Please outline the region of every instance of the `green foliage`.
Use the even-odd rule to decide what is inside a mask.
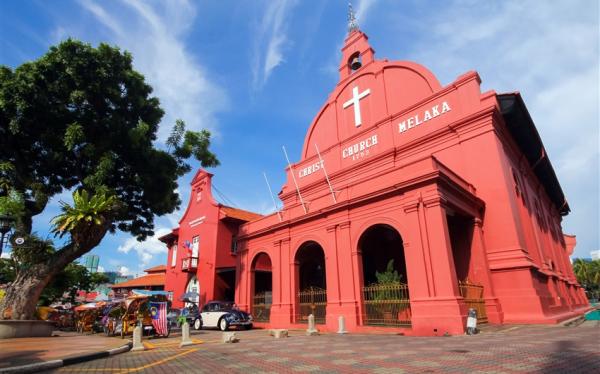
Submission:
[[[50,240],[39,238],[37,235],[34,234],[30,235],[19,236],[25,239],[23,244],[16,244],[14,241],[15,237],[12,238],[12,246],[11,257],[15,263],[18,271],[27,269],[32,265],[44,263],[56,252],[53,242]]]
[[[15,279],[16,275],[16,269],[14,261],[11,259],[0,258],[0,284],[5,284],[11,282]]]
[[[54,226],[53,230],[60,238],[66,233],[72,233],[90,225],[102,225],[105,219],[111,215],[119,206],[118,202],[115,196],[107,196],[103,193],[97,193],[90,197],[89,193],[85,190],[73,192],[73,206],[61,201],[61,207],[62,213],[53,218],[52,223]]]
[[[600,260],[593,260],[575,259],[573,263],[573,270],[577,278],[577,280],[580,284],[588,293],[593,298],[600,299]]]
[[[385,271],[380,273],[381,272],[376,271],[377,285],[383,285],[400,284],[401,277],[395,269],[394,271],[394,261],[392,258],[388,263]]]
[[[40,298],[40,305],[48,305],[63,298],[63,294],[68,293],[67,301],[74,302],[78,290],[89,291],[95,287],[95,285],[92,280],[92,276],[84,266],[74,263],[70,263],[45,287]]]
[[[114,195],[124,206],[112,220],[109,231],[119,229],[133,234],[142,240],[153,233],[154,215],[168,214],[178,208],[180,200],[176,192],[177,178],[191,169],[185,160],[194,156],[204,166],[217,166],[218,161],[208,148],[210,144],[210,133],[206,131],[195,132],[185,131],[185,122],[178,120],[166,151],[154,147],[158,127],[164,113],[143,76],[133,69],[131,54],[102,43],[96,48],[78,41],[69,39],[52,48],[40,59],[21,65],[14,70],[0,65],[0,187],[0,196],[6,196],[8,189],[19,191],[24,199],[26,224],[23,230],[31,232],[31,218],[44,210],[49,198],[65,190],[82,189],[92,192],[103,191]]]
[[[0,215],[7,215],[11,216],[16,219],[20,219],[25,212],[24,201],[22,194],[12,189],[8,194],[0,197]]]

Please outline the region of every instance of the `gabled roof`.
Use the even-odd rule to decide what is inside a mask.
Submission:
[[[221,211],[225,214],[225,218],[226,217],[247,222],[255,220],[262,217],[262,215],[248,211],[227,206],[221,206]]]
[[[538,132],[521,96],[519,93],[497,94],[497,96],[503,117],[510,133],[546,191],[546,192],[558,211],[563,216],[569,214],[570,208],[561,187]]]
[[[165,283],[165,273],[158,273],[160,274],[153,273],[155,274],[150,274],[123,282],[112,285],[111,288],[115,289],[116,288],[134,288],[141,287],[160,286],[164,287]]]

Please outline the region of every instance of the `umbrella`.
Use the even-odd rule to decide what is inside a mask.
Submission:
[[[186,292],[180,296],[180,301],[191,300],[197,299],[199,297],[199,293],[194,291],[190,291],[192,292]]]

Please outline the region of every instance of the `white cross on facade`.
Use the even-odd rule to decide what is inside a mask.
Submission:
[[[352,91],[352,98],[343,104],[344,109],[352,105],[354,105],[355,126],[358,127],[362,124],[361,114],[360,107],[360,100],[370,94],[370,89],[366,89],[366,90],[359,94],[358,86],[355,86]]]

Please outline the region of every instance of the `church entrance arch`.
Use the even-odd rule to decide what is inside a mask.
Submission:
[[[379,326],[408,326],[411,322],[411,317],[407,275],[403,241],[399,232],[391,226],[384,224],[377,224],[368,228],[361,236],[358,243],[359,249],[362,255],[362,280],[363,324]]]
[[[255,321],[260,322],[269,322],[270,318],[270,313],[272,302],[272,265],[271,260],[268,254],[262,252],[256,255],[252,263],[251,271],[252,273],[252,296],[253,294],[251,312]]]
[[[297,322],[304,323],[308,323],[308,317],[311,313],[315,318],[315,323],[325,324],[326,315],[327,295],[326,281],[325,256],[323,249],[316,241],[309,241],[302,244],[296,253],[295,258],[295,273],[297,289]]]

